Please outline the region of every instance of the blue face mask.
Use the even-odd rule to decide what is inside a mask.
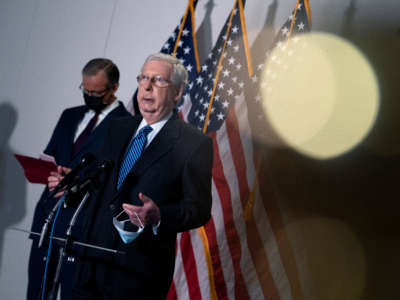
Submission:
[[[129,219],[120,221],[119,222],[118,217],[124,212],[123,210],[120,214],[115,217],[113,217],[113,224],[114,226],[117,230],[123,242],[126,244],[130,243],[136,239],[144,229],[143,223],[140,227],[139,225],[137,232],[136,230],[136,232],[124,230],[126,221],[127,222],[131,222]],[[141,220],[138,217],[139,221]]]

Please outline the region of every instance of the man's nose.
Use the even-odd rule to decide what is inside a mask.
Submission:
[[[152,84],[151,80],[146,80],[145,82],[144,80],[143,86],[145,89],[146,90],[151,90],[152,86]]]

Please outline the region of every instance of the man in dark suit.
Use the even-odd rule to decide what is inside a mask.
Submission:
[[[101,188],[88,202],[88,216],[85,220],[84,228],[85,242],[118,250],[124,254],[115,254],[93,249],[86,248],[79,258],[73,291],[73,297],[80,300],[99,299],[109,300],[114,299],[165,299],[173,277],[175,257],[174,252],[177,233],[204,225],[211,217],[211,175],[213,154],[211,138],[181,120],[174,109],[182,95],[187,79],[187,72],[181,63],[174,57],[161,53],[150,56],[146,61],[138,78],[138,104],[142,116],[117,120],[112,123],[100,157],[114,162],[114,167]],[[58,181],[48,183],[51,189]]]
[[[119,71],[117,67],[110,59],[98,58],[88,62],[82,70],[82,83],[80,87],[83,93],[85,105],[69,108],[63,112],[55,128],[49,143],[43,153],[54,156],[57,165],[68,168],[72,168],[78,164],[84,154],[89,152],[96,153],[102,148],[105,136],[111,120],[130,116],[122,102],[118,101],[115,95],[119,85]],[[38,248],[38,240],[37,236],[31,236],[33,241],[30,255],[28,273],[28,284],[27,299],[40,299],[41,289],[47,250]],[[47,199],[50,191],[46,187],[36,207],[31,231],[40,232],[47,216],[55,204],[57,199]],[[63,264],[61,274],[61,295],[63,300],[72,299],[71,293],[72,281],[75,265],[73,256],[66,258]],[[70,207],[61,210],[56,222],[55,235],[63,237],[74,210]],[[49,268],[47,286],[48,288],[53,276],[58,254],[57,246],[52,250],[52,258]],[[76,228],[80,229],[81,219],[85,217],[82,212]],[[74,237],[79,238],[80,230],[74,231]],[[61,173],[62,167],[59,167]]]

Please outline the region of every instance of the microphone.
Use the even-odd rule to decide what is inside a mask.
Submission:
[[[38,245],[39,248],[41,248],[45,239],[47,238],[49,228],[57,209],[60,204],[62,200],[62,198],[57,201],[57,202],[53,207],[49,214],[46,218],[41,230],[40,237]]]
[[[80,161],[76,167],[72,169],[70,173],[65,176],[54,189],[53,191],[48,194],[47,200],[53,197],[60,190],[64,187],[71,184],[79,172],[84,168],[94,161],[96,159],[92,153],[87,153],[82,156]],[[47,236],[50,225],[52,222],[58,206],[61,202],[62,198],[57,201],[57,202],[49,214],[46,218],[41,231],[38,247],[42,247],[44,241]]]
[[[74,181],[77,174],[95,160],[95,156],[91,153],[87,153],[82,156],[82,157],[80,161],[77,166],[70,171],[58,184],[54,189],[49,195],[48,198],[52,198],[56,193],[64,187],[71,184]]]
[[[86,176],[85,176],[71,187],[68,191],[74,194],[82,191],[92,183],[102,173],[110,171],[113,167],[113,162],[109,160],[104,160],[104,161],[100,163],[92,170],[88,171]]]

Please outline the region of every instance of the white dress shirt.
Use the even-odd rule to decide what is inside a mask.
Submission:
[[[95,114],[95,110],[89,109],[85,114],[83,118],[78,125],[77,129],[75,133],[74,142],[84,130],[88,124]],[[119,105],[119,102],[116,98],[116,100],[106,107],[100,112],[96,123],[94,128],[100,124],[109,113]]]
[[[171,117],[173,113],[171,111],[169,114],[160,120],[150,125],[150,126],[153,130],[147,135],[147,142],[145,148],[149,147],[148,146],[152,141],[155,137],[161,130],[166,123]],[[137,135],[142,128],[148,125],[148,124],[144,118],[143,118],[135,134],[135,136]]]

